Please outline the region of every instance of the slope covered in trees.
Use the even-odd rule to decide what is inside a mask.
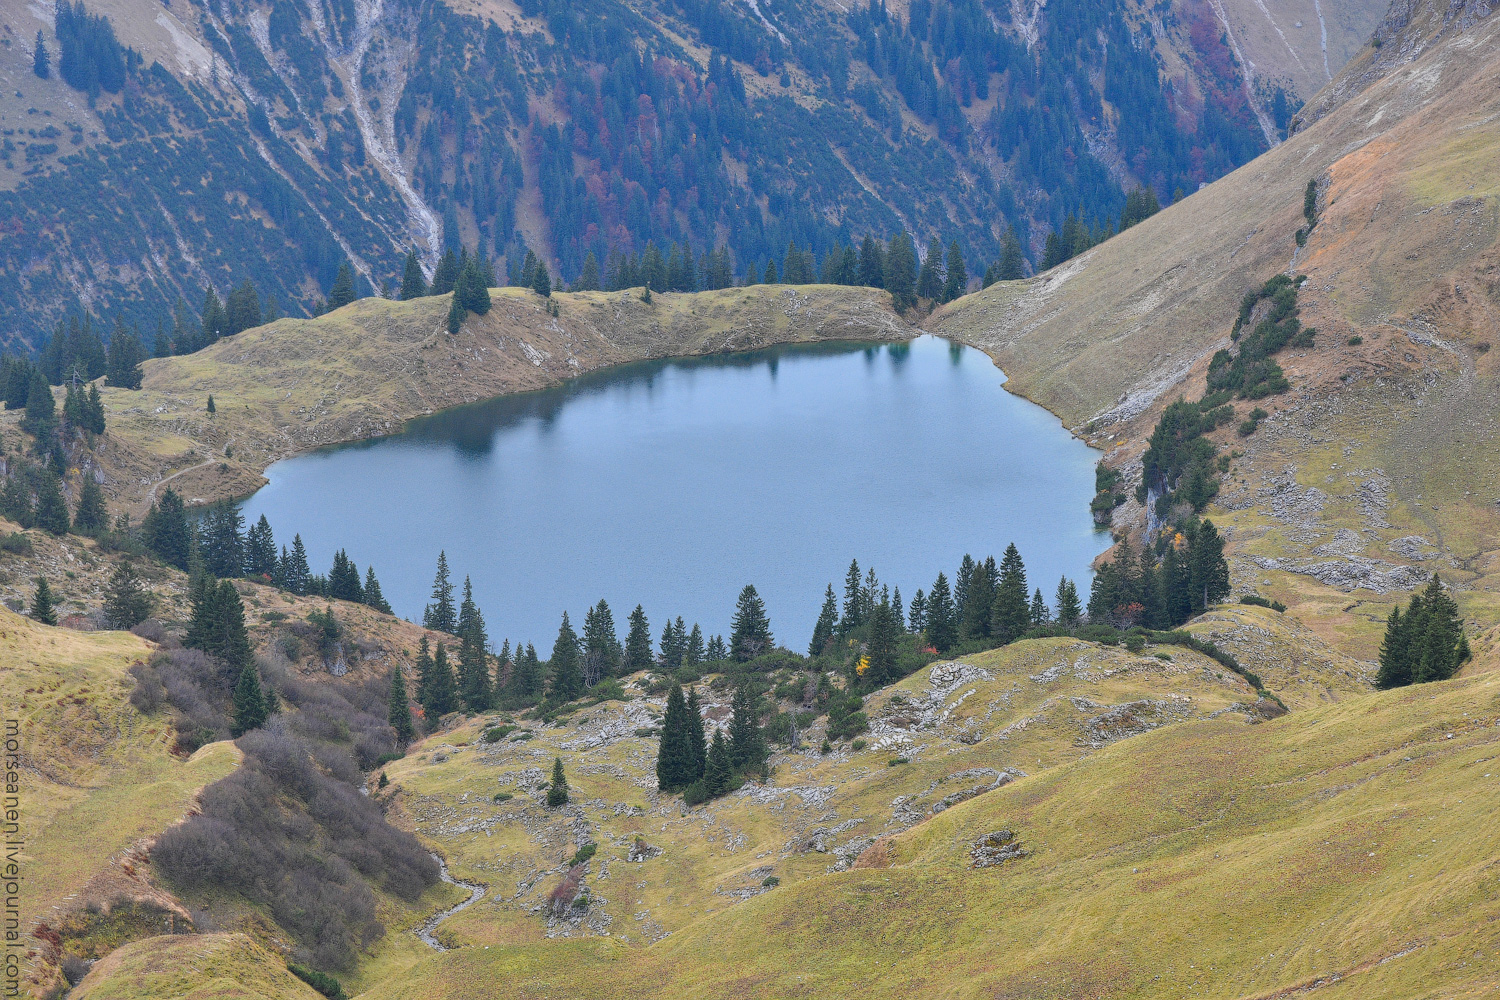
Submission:
[[[526,0],[518,18],[487,19],[438,3],[388,2],[362,36],[353,8],[211,4],[148,15],[145,0],[127,46],[109,17],[75,1],[40,41],[58,55],[55,74],[28,50],[28,87],[79,106],[72,143],[26,142],[27,172],[0,194],[0,217],[11,221],[0,246],[0,321],[9,339],[38,347],[58,318],[83,309],[150,334],[206,321],[210,288],[221,302],[249,278],[271,311],[304,316],[328,299],[345,263],[358,293],[398,290],[413,246],[429,277],[440,253],[463,246],[494,261],[513,282],[533,250],[562,284],[587,286],[590,254],[602,280],[607,259],[680,245],[693,260],[722,246],[733,278],[762,277],[793,243],[822,259],[834,246],[909,230],[917,247],[957,242],[976,276],[1001,256],[1006,232],[1017,230],[1027,271],[1042,265],[1045,237],[1074,219],[1093,233],[1126,208],[1126,191],[1143,185],[1165,204],[1245,161],[1265,145],[1224,42],[1184,9],[1164,35],[1128,3],[1059,8],[1019,25],[1010,6],[982,0],[922,0],[898,14],[877,3],[847,9],[799,3],[759,12],[720,0],[682,0],[650,8],[619,0]],[[47,222],[66,207],[64,226]]]

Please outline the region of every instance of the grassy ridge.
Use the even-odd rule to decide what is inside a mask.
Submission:
[[[1170,726],[1114,745],[957,806],[892,841],[889,867],[816,875],[689,926],[647,950],[576,945],[462,950],[431,959],[408,977],[371,990],[373,999],[461,997],[500,980],[516,996],[955,996],[1264,997],[1321,983],[1320,995],[1340,997],[1482,996],[1500,988],[1500,972],[1490,956],[1500,941],[1500,894],[1489,835],[1500,745],[1500,677],[1484,674],[1426,688],[1360,696],[1253,727],[1219,718]],[[1013,829],[1032,856],[987,871],[969,869],[969,845],[999,827]]]
[[[321,995],[288,971],[284,961],[240,933],[151,938],[127,945],[101,960],[71,996],[79,1000],[219,1000],[321,1000]]]

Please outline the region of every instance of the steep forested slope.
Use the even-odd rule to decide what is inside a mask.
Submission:
[[[1164,203],[1257,154],[1300,102],[1291,83],[1248,72],[1213,9],[1206,5],[1060,2],[1042,8],[984,0],[916,0],[908,5],[737,4],[721,0],[487,0],[449,5],[431,0],[222,0],[162,6],[143,0],[101,0],[91,6],[29,7],[8,15],[0,68],[16,86],[0,96],[0,342],[36,344],[66,312],[84,310],[141,327],[147,342],[158,323],[192,325],[210,284],[221,298],[247,277],[276,311],[300,316],[327,294],[341,262],[350,261],[368,292],[399,282],[402,256],[415,247],[429,272],[443,247],[476,247],[514,273],[530,247],[572,283],[592,252],[602,270],[611,255],[682,243],[696,255],[725,244],[737,275],[760,274],[794,242],[821,257],[836,243],[908,229],[919,244],[957,239],[977,275],[1014,224],[1035,261],[1046,234],[1074,213],[1096,226],[1119,213],[1127,188],[1149,184]]]

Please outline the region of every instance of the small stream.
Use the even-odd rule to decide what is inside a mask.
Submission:
[[[484,895],[485,887],[479,884],[455,879],[450,873],[445,861],[437,853],[431,853],[432,858],[440,865],[440,876],[443,882],[469,889],[470,893],[466,899],[451,907],[440,911],[429,919],[417,930],[417,934],[424,943],[435,950],[441,952],[449,950],[435,938],[435,931],[442,921],[474,904]]]

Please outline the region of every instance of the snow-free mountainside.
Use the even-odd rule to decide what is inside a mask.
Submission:
[[[972,9],[1064,92],[1102,184],[1086,197],[1081,158],[1059,176],[998,143],[1020,70],[991,65],[982,97],[962,46],[937,30],[970,7],[916,2],[844,12],[838,4],[509,5],[164,6],[141,18],[133,0],[98,5],[138,54],[119,90],[89,93],[32,72],[39,7],[8,11],[7,91],[86,120],[79,154],[11,152],[11,195],[62,221],[38,230],[21,213],[0,244],[42,263],[4,272],[42,320],[7,332],[30,344],[86,290],[98,316],[142,325],[209,271],[280,297],[281,316],[166,358],[99,358],[107,376],[48,386],[47,356],[7,364],[0,424],[0,692],[21,730],[23,996],[80,998],[857,997],[1487,997],[1500,993],[1500,862],[1492,817],[1500,783],[1500,603],[1494,569],[1500,526],[1493,340],[1500,322],[1500,25],[1484,3],[1239,5]],[[373,565],[307,566],[298,541],[213,511],[193,530],[188,512],[254,490],[274,459],[395,429],[405,418],[622,362],[820,340],[899,341],[926,330],[985,350],[1021,392],[1102,451],[1094,518],[1117,539],[1089,587],[1022,579],[1020,554],[983,553],[895,606],[873,571],[854,566],[811,637],[785,634],[749,589],[727,638],[598,606],[564,624],[552,651],[495,646],[450,551],[422,625],[390,616]],[[538,267],[570,286],[594,248],[563,216],[612,179],[587,130],[561,151],[581,183],[577,203],[542,169],[551,125],[612,119],[577,88],[631,83],[671,136],[670,115],[727,79],[721,51],[745,90],[745,115],[712,159],[740,196],[695,203],[670,183],[618,226],[635,238],[726,247],[735,267],[802,271],[788,239],[817,251],[810,280],[679,291],[648,287],[541,292]],[[123,172],[162,137],[164,164],[198,141],[296,179],[288,213],[325,213],[328,275],[273,251],[206,250],[188,228],[150,268],[97,252],[116,224],[85,227],[27,193],[102,170],[101,213],[156,201]],[[1125,154],[1125,110],[1096,134],[1080,91],[1120,33],[1154,44],[1175,130],[1202,136],[1215,87],[1245,95],[1238,127],[1258,145],[1243,157],[1182,159],[1183,196],[1058,263],[1045,238],[1073,212],[1118,219],[1126,191],[1161,181]],[[918,294],[924,260],[910,259],[911,301],[882,281],[813,282],[837,240],[857,272],[867,231],[890,251],[955,238],[978,286],[1013,225],[1026,238],[1020,270],[953,296]],[[464,260],[436,295],[328,301],[339,265],[399,284],[410,245],[418,280],[456,218]],[[462,42],[472,66],[526,81],[486,106],[441,53]],[[918,51],[935,67],[922,80],[960,109],[948,133],[939,97],[917,107],[899,53]],[[261,238],[287,225],[228,187],[222,205]],[[1101,43],[1068,61],[1047,47],[1085,26]],[[615,51],[617,25],[656,46],[648,63]],[[842,115],[886,145],[871,151],[832,130]],[[313,188],[347,171],[344,216]],[[520,245],[533,252],[526,282],[499,284]],[[497,172],[459,182],[454,151]],[[655,168],[623,144],[619,176]],[[724,236],[754,204],[759,236]],[[833,92],[837,51],[849,53],[846,97]],[[857,158],[890,159],[888,187]],[[517,206],[511,226],[475,205]]]

